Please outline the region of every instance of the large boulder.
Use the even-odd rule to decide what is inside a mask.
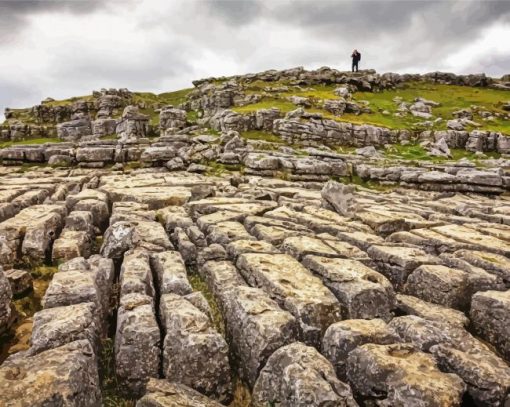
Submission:
[[[117,122],[116,131],[119,137],[119,142],[124,143],[129,143],[136,142],[141,138],[147,137],[149,130],[149,116],[140,113],[138,107],[134,106],[127,106],[124,110],[121,119]]]
[[[163,108],[160,113],[160,128],[162,131],[169,130],[177,131],[186,127],[187,121],[187,114],[185,110],[179,109],[169,106],[170,107]]]
[[[354,195],[355,187],[351,185],[346,185],[333,181],[328,181],[324,186],[321,193],[322,198],[337,211],[340,215],[352,217],[356,211],[356,204]]]
[[[92,129],[90,120],[85,118],[81,119],[73,120],[57,124],[57,134],[58,138],[67,141],[74,141],[78,140],[82,137],[92,135]]]

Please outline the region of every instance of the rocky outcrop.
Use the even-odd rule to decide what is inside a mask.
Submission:
[[[138,141],[141,138],[147,137],[149,130],[149,116],[142,114],[136,106],[127,106],[122,113],[122,117],[118,122],[116,128],[116,132],[119,137],[119,141],[122,143],[130,143]]]

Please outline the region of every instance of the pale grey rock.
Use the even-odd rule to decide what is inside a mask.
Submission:
[[[227,337],[239,364],[241,376],[251,388],[254,385],[259,373],[272,353],[281,347],[297,340],[298,334],[298,328],[295,318],[288,312],[283,310],[260,289],[239,285],[229,289],[223,289],[221,295],[223,299],[224,317],[226,321]],[[223,286],[228,288],[228,284]]]
[[[245,253],[238,257],[237,266],[243,276],[250,285],[260,287],[283,308],[290,312],[299,321],[300,337],[304,342],[316,346],[320,346],[321,338],[329,325],[341,319],[341,305],[332,293],[324,286],[319,278],[314,276],[296,260],[288,255],[278,254]]]
[[[158,291],[160,295],[172,293],[180,295],[185,295],[190,294],[193,290],[187,278],[186,268],[183,260],[179,252],[169,251],[150,254],[150,262],[152,269],[155,273],[157,280]]]
[[[85,340],[80,340],[31,356],[20,354],[13,355],[0,366],[0,405],[8,407],[22,406],[41,407],[53,406],[72,407],[100,407],[102,403],[96,356],[89,342]]]
[[[459,326],[449,324],[445,322],[426,320],[416,316],[404,316],[393,319],[389,324],[401,337],[404,341],[409,342],[420,349],[433,353],[442,370],[454,373],[461,377],[467,384],[469,393],[477,404],[492,406],[498,406],[506,400],[510,391],[510,367],[483,343],[469,334],[466,330]]]
[[[8,280],[12,293],[12,295],[17,296],[21,295],[27,292],[32,289],[33,285],[33,280],[31,274],[25,270],[13,269],[5,270],[4,269],[4,273]],[[5,293],[5,285],[3,290]],[[2,292],[2,288],[0,288],[0,292]],[[3,296],[0,293],[0,298]],[[1,266],[0,268],[0,275],[1,273]],[[3,301],[0,299],[0,303]],[[1,282],[0,286],[2,286]]]
[[[104,234],[104,239],[100,251],[103,256],[116,259],[121,258],[126,251],[134,247],[139,241],[139,239],[135,231],[134,225],[129,222],[117,222],[109,227]]]
[[[347,380],[346,371],[346,364],[347,358],[350,352],[363,344],[370,343],[384,345],[398,343],[402,341],[393,329],[388,326],[383,320],[379,319],[363,320],[365,319],[349,319],[332,324],[327,330],[324,336],[321,353],[331,362],[335,369],[338,377],[343,380]]]
[[[340,215],[352,217],[356,211],[356,204],[354,196],[355,189],[354,186],[341,184],[335,181],[328,181],[324,186],[321,193],[322,198],[331,205]]]
[[[383,275],[355,260],[324,257],[309,255],[303,260],[303,264],[321,278],[324,283],[335,295],[342,306],[342,314],[345,319],[353,319],[362,318],[366,319],[379,318],[387,320],[391,318],[391,311],[394,307],[395,301],[395,296],[392,285]]]
[[[132,293],[121,297],[117,318],[117,323],[115,339],[115,370],[123,391],[127,395],[134,395],[140,397],[144,392],[147,381],[151,378],[159,378],[161,349],[160,344],[161,339],[159,328],[154,311],[154,306],[152,298],[144,294]]]
[[[35,313],[31,339],[31,347],[28,352],[32,355],[49,349],[53,349],[76,340],[88,340],[97,356],[98,355],[99,341],[101,334],[101,326],[96,309],[95,304],[90,302],[45,309]]]
[[[182,384],[170,382],[166,380],[156,379],[150,379],[146,387],[146,394],[136,403],[136,407],[221,407],[222,404],[210,399],[189,387]]]
[[[406,294],[410,294],[427,301],[450,308],[461,309],[465,309],[469,303],[470,297],[470,286],[467,273],[461,270],[456,269],[440,265],[422,265],[414,270],[408,277],[403,289]]]
[[[365,344],[350,352],[347,361],[347,376],[354,390],[362,396],[375,398],[380,405],[398,407],[404,407],[414,405],[456,407],[460,406],[462,402],[462,397],[466,387],[464,383],[457,375],[444,373],[439,370],[433,357],[417,350],[412,345],[404,344],[380,345],[376,344]]]
[[[224,339],[213,327],[209,317],[184,298],[174,294],[164,294],[160,300],[160,315],[165,335],[163,343],[163,376],[170,381],[175,381],[187,385],[204,394],[213,397],[221,402],[228,403],[232,396],[231,374],[228,358],[228,346]]]
[[[132,250],[125,253],[123,262],[121,267],[119,279],[120,291],[121,297],[131,293],[135,293],[144,294],[154,298],[155,292],[150,264],[150,260],[148,252],[141,250]]]
[[[413,296],[401,294],[396,295],[397,308],[399,312],[409,315],[415,315],[425,319],[444,322],[465,327],[469,325],[469,320],[463,312],[428,302]]]
[[[504,291],[488,291],[475,293],[471,300],[470,316],[475,332],[481,337],[496,347],[501,354],[508,360],[510,360],[510,290]]]
[[[265,407],[269,405],[278,405],[282,407],[315,407],[329,405],[343,407],[353,407],[357,406],[349,386],[337,379],[332,365],[313,348],[296,341],[295,343],[282,347],[271,355],[261,372],[254,387],[252,403],[254,407]]]
[[[91,123],[89,119],[78,119],[74,120],[57,124],[57,137],[66,141],[73,141],[78,140],[81,138],[92,134],[92,130]]]

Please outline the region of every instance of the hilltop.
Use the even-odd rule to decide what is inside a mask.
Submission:
[[[57,101],[49,98],[29,109],[5,109],[6,120],[1,126],[2,151],[0,155],[5,165],[45,162],[55,165],[75,165],[98,168],[116,163],[117,167],[165,165],[171,169],[182,169],[191,164],[194,171],[222,172],[232,170],[284,177],[290,179],[320,179],[349,177],[350,181],[398,182],[401,174],[386,174],[357,165],[360,158],[369,160],[376,167],[387,166],[392,162],[402,170],[417,163],[438,163],[462,159],[474,166],[492,166],[493,161],[510,152],[510,79],[507,75],[498,79],[487,77],[483,74],[461,75],[437,72],[421,75],[387,73],[379,74],[371,70],[353,73],[324,68],[313,71],[296,68],[287,70],[196,80],[193,88],[159,94],[132,92],[126,89],[103,89],[86,96]],[[337,154],[354,164],[349,170],[337,171],[319,166],[301,175],[295,164],[275,163],[277,154],[288,154],[297,158],[305,156],[326,157]],[[440,177],[431,185],[427,182],[425,188],[452,189],[449,177],[442,187]],[[502,191],[500,185],[480,188],[456,186],[457,190]],[[254,158],[250,151],[265,151],[272,165]],[[176,152],[186,142],[194,144],[189,151]],[[160,147],[166,143],[174,145],[163,154]],[[418,186],[420,182],[415,176],[407,181]],[[197,152],[197,141],[206,148]],[[31,145],[30,149],[23,153],[23,145]],[[178,145],[171,143],[178,136]]]

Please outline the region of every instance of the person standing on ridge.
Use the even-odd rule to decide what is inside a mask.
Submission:
[[[351,56],[352,60],[352,71],[353,73],[355,69],[357,73],[358,71],[358,64],[361,58],[361,54],[355,49],[352,54]]]

